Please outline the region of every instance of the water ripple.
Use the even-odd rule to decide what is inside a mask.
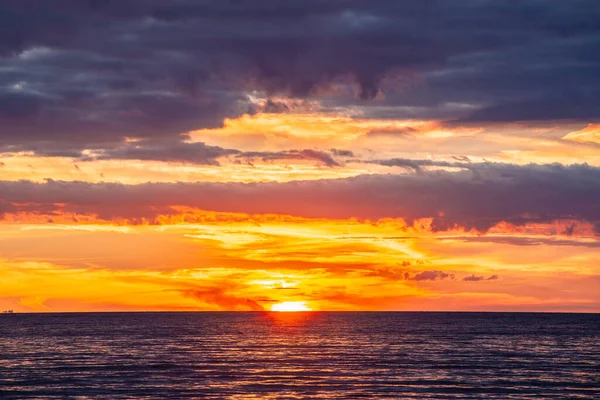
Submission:
[[[194,397],[208,399],[350,399],[354,398],[479,399],[600,398],[600,315],[586,314],[437,313],[103,313],[97,314],[21,314],[0,317],[0,398],[36,397],[121,398],[141,397],[164,398]]]

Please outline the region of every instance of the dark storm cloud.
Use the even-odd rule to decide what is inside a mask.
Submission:
[[[0,118],[7,120],[25,119],[34,115],[39,111],[42,103],[38,96],[15,92],[0,92]]]
[[[460,226],[485,231],[502,220],[517,225],[532,222],[548,222],[556,220],[579,220],[600,226],[600,169],[582,165],[567,166],[553,165],[514,166],[503,164],[489,164],[474,166],[472,171],[393,175],[370,175],[337,180],[301,181],[282,183],[152,183],[128,186],[123,184],[48,181],[44,183],[24,182],[0,182],[0,210],[6,214],[19,211],[46,213],[63,211],[96,215],[104,219],[122,218],[151,220],[161,213],[174,213],[170,206],[178,205],[216,211],[258,214],[285,214],[306,217],[375,219],[389,217],[405,218],[408,222],[422,218],[432,218],[432,230],[445,230]]]
[[[572,94],[564,96],[557,96],[556,98],[534,99],[522,101],[518,100],[511,102],[484,108],[473,113],[464,121],[503,121],[510,122],[516,120],[545,120],[551,117],[563,119],[584,120],[597,120],[600,116],[598,104],[600,104],[600,91],[586,96],[576,95]]]
[[[325,104],[337,107],[358,102],[367,116],[437,118],[468,121],[548,120],[566,118],[591,120],[600,118],[600,76],[597,72],[600,62],[600,10],[595,0],[450,1],[426,0],[417,2],[344,0],[338,1],[301,0],[221,1],[183,0],[170,1],[140,0],[100,1],[86,0],[7,0],[0,3],[0,145],[13,145],[49,141],[78,142],[82,148],[89,144],[118,141],[125,137],[173,137],[190,130],[220,126],[224,118],[260,110],[244,93],[254,90],[281,96],[309,97],[351,80],[359,85],[355,96],[327,96]],[[266,111],[286,112],[286,103],[271,102],[262,107]],[[386,99],[367,103],[381,90]]]

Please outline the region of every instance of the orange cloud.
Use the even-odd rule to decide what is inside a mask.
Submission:
[[[429,221],[417,221],[409,225],[403,219],[361,220],[352,219],[340,220],[316,219],[277,215],[254,215],[179,209],[188,215],[166,216],[156,225],[134,225],[107,223],[1,223],[0,231],[0,280],[4,283],[0,306],[21,311],[126,310],[261,310],[282,302],[307,302],[311,308],[320,310],[435,309],[542,309],[553,306],[557,309],[592,309],[595,305],[600,245],[596,237],[586,236],[586,229],[563,230],[560,223],[520,228],[500,223],[487,235],[461,230],[433,232]],[[473,276],[487,278],[483,280],[465,279]],[[501,279],[486,279],[495,275]]]
[[[588,126],[582,130],[571,132],[564,136],[563,139],[573,141],[585,143],[591,143],[600,144],[600,124],[588,124]]]

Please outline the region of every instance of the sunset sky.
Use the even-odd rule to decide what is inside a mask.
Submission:
[[[8,0],[0,2],[0,310],[13,309],[17,312],[179,310],[277,310],[290,305],[315,310],[600,311],[600,8],[595,0],[450,1],[338,0],[191,1],[137,0],[102,1],[82,0]]]

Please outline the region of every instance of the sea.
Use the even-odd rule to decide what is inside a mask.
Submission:
[[[0,399],[41,398],[258,399],[600,399],[600,314],[381,312],[316,312],[294,313],[255,312],[184,312],[180,313],[69,313],[0,315]]]

